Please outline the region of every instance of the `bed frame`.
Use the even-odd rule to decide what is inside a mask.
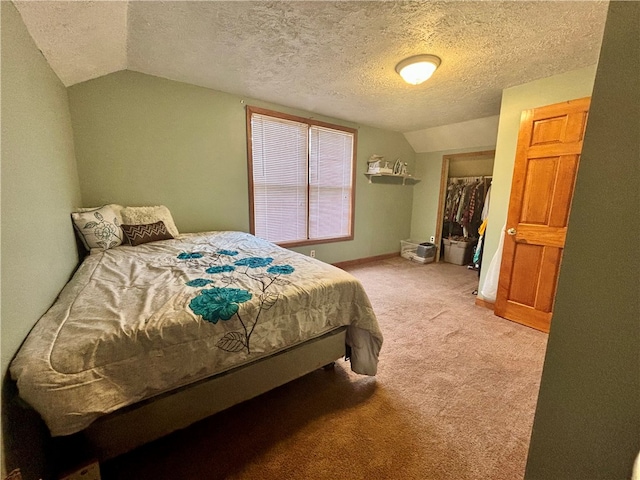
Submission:
[[[97,460],[101,462],[122,454],[237,404],[250,399],[322,367],[332,366],[334,361],[345,356],[346,327],[342,326],[316,338],[284,350],[276,354],[230,370],[195,383],[135,404],[99,418],[83,431],[68,437],[54,437],[55,449],[61,452],[69,452],[69,444],[82,447],[70,449],[77,452],[82,449],[82,457]],[[84,459],[74,458],[64,463],[76,463]]]

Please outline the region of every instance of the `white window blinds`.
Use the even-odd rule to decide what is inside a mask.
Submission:
[[[288,242],[307,237],[307,213],[308,209],[307,190],[308,169],[307,162],[308,129],[306,125],[277,118],[253,115],[251,122],[252,132],[254,228],[256,235],[274,242]]]
[[[309,175],[309,230],[310,238],[319,239],[349,236],[351,223],[351,204],[353,139],[353,135],[348,133],[315,126],[310,128]]]
[[[306,243],[352,238],[353,198],[353,163],[355,143],[355,131],[347,131],[311,124],[291,116],[275,116],[250,110],[248,117],[250,129],[249,162],[250,168],[253,234],[277,243],[286,244]]]

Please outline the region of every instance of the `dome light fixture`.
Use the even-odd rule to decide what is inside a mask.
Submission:
[[[423,54],[407,58],[398,63],[395,70],[406,82],[413,85],[417,85],[422,83],[432,76],[432,75],[441,63],[441,59],[435,55]]]

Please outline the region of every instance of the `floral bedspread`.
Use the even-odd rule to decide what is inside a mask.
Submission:
[[[121,246],[87,257],[52,307],[37,323],[11,364],[11,375],[17,382],[20,395],[40,413],[53,435],[67,435],[82,430],[98,417],[135,402],[272,354],[289,347],[317,337],[339,326],[347,325],[347,341],[351,348],[351,368],[357,373],[375,375],[382,336],[370,303],[360,283],[349,273],[241,232],[210,232],[181,235],[178,239],[154,242],[134,247]]]

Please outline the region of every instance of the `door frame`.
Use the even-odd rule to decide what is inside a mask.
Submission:
[[[441,254],[442,232],[443,225],[442,222],[444,212],[448,183],[448,176],[450,164],[452,160],[467,158],[477,158],[478,160],[491,158],[495,158],[495,149],[493,150],[487,150],[443,155],[441,172],[439,200],[437,214],[437,221],[435,234],[436,254],[435,262],[439,262]]]

